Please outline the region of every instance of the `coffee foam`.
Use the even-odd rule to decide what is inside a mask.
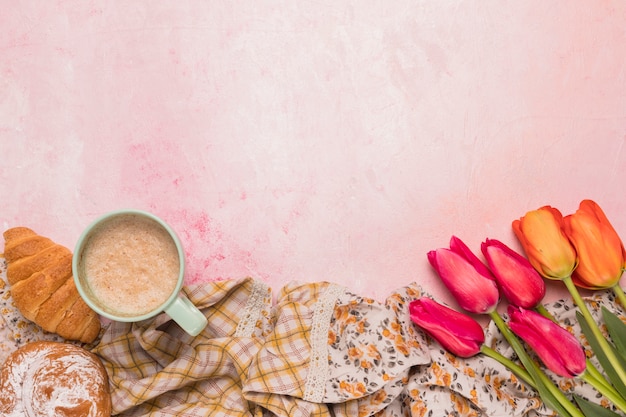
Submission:
[[[166,229],[153,220],[139,216],[130,214],[111,219],[98,227],[85,245],[81,262],[85,283],[94,298],[103,309],[115,315],[130,317],[144,315],[160,308],[172,295],[177,285],[181,267],[178,248]]]

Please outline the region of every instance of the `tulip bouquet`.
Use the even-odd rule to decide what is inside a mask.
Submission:
[[[515,353],[515,359],[508,358],[486,344],[483,329],[475,319],[426,297],[415,300],[409,306],[412,321],[454,355],[465,358],[481,353],[502,363],[536,391],[546,405],[562,417],[618,416],[617,412],[626,413],[626,326],[618,316],[602,308],[603,328],[594,318],[578,289],[612,290],[622,306],[626,306],[624,294],[619,284],[626,262],[626,253],[620,238],[599,206],[591,200],[583,200],[575,213],[564,217],[557,209],[546,205],[513,222],[513,230],[525,252],[526,258],[498,240],[486,239],[480,247],[486,263],[482,261],[456,236],[451,237],[449,248],[440,248],[427,253],[428,260],[462,309],[469,313],[488,315]],[[581,331],[588,343],[586,350],[576,337],[562,326],[541,304],[546,291],[544,279],[563,281],[577,309],[576,314]],[[607,399],[614,407],[606,408],[576,394],[566,395],[539,363],[556,376],[564,378],[579,378]],[[507,301],[506,315],[500,315],[497,310],[502,297]]]

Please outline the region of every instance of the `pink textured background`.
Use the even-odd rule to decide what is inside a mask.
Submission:
[[[626,237],[626,152],[626,3],[601,1],[315,1],[178,1],[72,1],[50,2],[1,0],[0,33],[0,228],[25,225],[72,248],[84,226],[108,210],[131,207],[149,210],[171,223],[187,248],[188,283],[253,275],[276,289],[291,280],[331,280],[378,299],[414,280],[449,302],[427,260],[426,251],[447,245],[453,233],[477,251],[484,238],[497,238],[517,248],[510,224],[527,211],[549,204],[571,214],[583,198],[593,198],[602,206],[620,234]]]

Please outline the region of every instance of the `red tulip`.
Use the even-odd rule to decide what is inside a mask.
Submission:
[[[430,263],[439,275],[442,281],[462,308],[466,311],[479,314],[488,313],[496,309],[499,299],[499,293],[495,279],[487,267],[470,250],[458,237],[452,236],[450,243],[450,249],[442,248],[428,252],[427,256]]]
[[[531,264],[544,278],[561,280],[570,276],[577,264],[577,256],[576,251],[570,242],[564,231],[563,216],[559,210],[549,206],[544,206],[537,210],[528,212],[525,216],[518,220],[513,221],[512,226],[517,237],[522,245]]]
[[[580,374],[586,369],[586,356],[576,337],[549,319],[534,311],[516,307],[510,305],[507,310],[510,317],[509,326],[513,332],[530,346],[549,369],[558,375],[570,378]]]
[[[481,245],[481,249],[494,276],[503,294],[511,304],[529,309],[537,306],[543,298],[546,290],[544,280],[526,258],[516,252],[498,240],[487,239]]]
[[[617,284],[622,276],[626,255],[622,241],[602,210],[593,200],[583,200],[575,214],[564,217],[565,232],[573,244],[578,254],[579,263],[572,276],[573,281],[577,286],[590,289],[599,289],[610,288]]]
[[[422,298],[410,302],[409,309],[411,320],[442,345],[446,350],[455,355],[461,357],[470,357],[478,353],[485,339],[483,330],[479,323],[470,317],[436,302],[429,298]]]

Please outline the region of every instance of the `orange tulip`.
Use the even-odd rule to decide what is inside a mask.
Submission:
[[[558,209],[548,206],[544,206],[527,214],[518,220],[513,221],[513,229],[524,250],[529,261],[540,274],[546,278],[560,280],[570,276],[576,267],[578,261],[576,251],[564,231],[563,216]]]
[[[626,255],[622,241],[600,207],[593,200],[583,200],[575,213],[564,217],[565,232],[575,247],[578,254],[579,263],[572,276],[573,283],[580,287],[590,289],[601,289],[610,288],[617,284],[622,276]]]

